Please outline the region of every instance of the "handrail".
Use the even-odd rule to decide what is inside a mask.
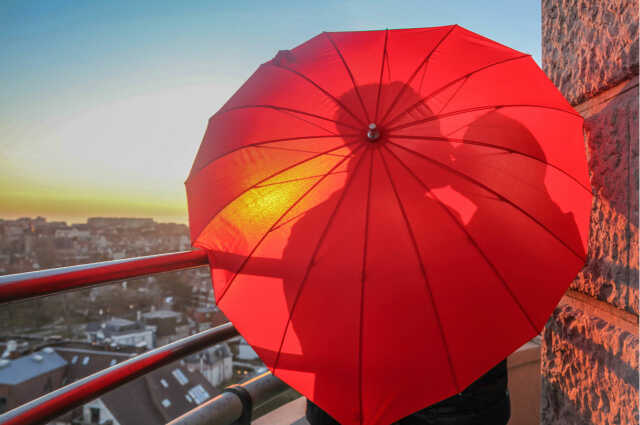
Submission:
[[[149,372],[167,364],[238,335],[238,333],[230,322],[174,342],[162,347],[149,351],[77,381],[18,407],[0,416],[0,425],[35,424],[49,421],[113,389]]]
[[[155,255],[95,263],[30,272],[0,276],[0,304],[15,301],[54,294],[59,292],[88,287],[134,277],[170,271],[199,267],[209,264],[208,256],[204,250],[194,250],[181,252]]]
[[[215,418],[215,425],[230,425],[234,423],[241,417],[243,410],[243,404],[239,397],[234,393],[226,391],[216,397],[176,418],[166,425],[209,425],[213,423],[211,419]],[[251,398],[254,409],[264,403],[286,390],[290,387],[270,372],[266,372],[239,385],[247,391]]]

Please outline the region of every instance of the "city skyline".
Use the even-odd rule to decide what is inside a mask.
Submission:
[[[0,186],[1,217],[10,218],[43,215],[54,221],[83,222],[89,216],[151,217],[163,222],[188,222],[184,183],[208,120],[257,68],[281,49],[289,49],[323,31],[332,31],[439,26],[456,23],[523,52],[531,53],[540,65],[540,4],[497,1],[486,5],[464,0],[443,5],[437,2],[408,2],[400,8],[390,2],[328,2],[318,5],[248,2],[237,5],[193,1],[187,9],[171,2],[112,2],[108,4],[82,4],[67,1],[5,2],[0,7],[1,39],[0,60],[7,65],[0,71],[3,95],[0,99],[0,141],[2,148]]]

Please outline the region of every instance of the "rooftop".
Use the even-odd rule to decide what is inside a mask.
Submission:
[[[65,367],[68,363],[50,347],[12,360],[4,359],[0,360],[0,384],[11,385],[16,385],[34,378],[40,375]]]
[[[120,335],[125,335],[129,333],[133,333],[145,331],[146,327],[142,323],[120,318],[114,317],[102,323],[95,322],[87,324],[85,328],[86,332],[97,332],[101,331],[105,337]]]
[[[178,318],[182,316],[182,313],[170,310],[158,310],[154,311],[145,313],[142,313],[142,317],[146,319],[153,319],[174,318],[172,317]]]
[[[202,374],[196,371],[191,372],[178,361],[152,372],[100,397],[105,405],[120,423],[129,424],[165,423],[196,407],[220,393],[216,388],[212,387]]]

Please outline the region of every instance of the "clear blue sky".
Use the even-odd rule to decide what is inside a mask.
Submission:
[[[186,220],[183,184],[205,128],[206,121],[262,62],[269,60],[280,49],[289,49],[322,31],[422,27],[457,24],[531,55],[540,64],[540,5],[538,1],[313,1],[108,1],[4,0],[0,5],[0,168],[0,193],[0,218],[37,214],[78,221],[89,215],[153,216],[163,220]]]

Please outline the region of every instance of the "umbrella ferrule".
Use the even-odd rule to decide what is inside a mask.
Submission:
[[[369,129],[367,133],[367,136],[370,142],[373,142],[380,138],[380,132],[379,132],[375,123],[370,123],[368,127],[369,127]]]

